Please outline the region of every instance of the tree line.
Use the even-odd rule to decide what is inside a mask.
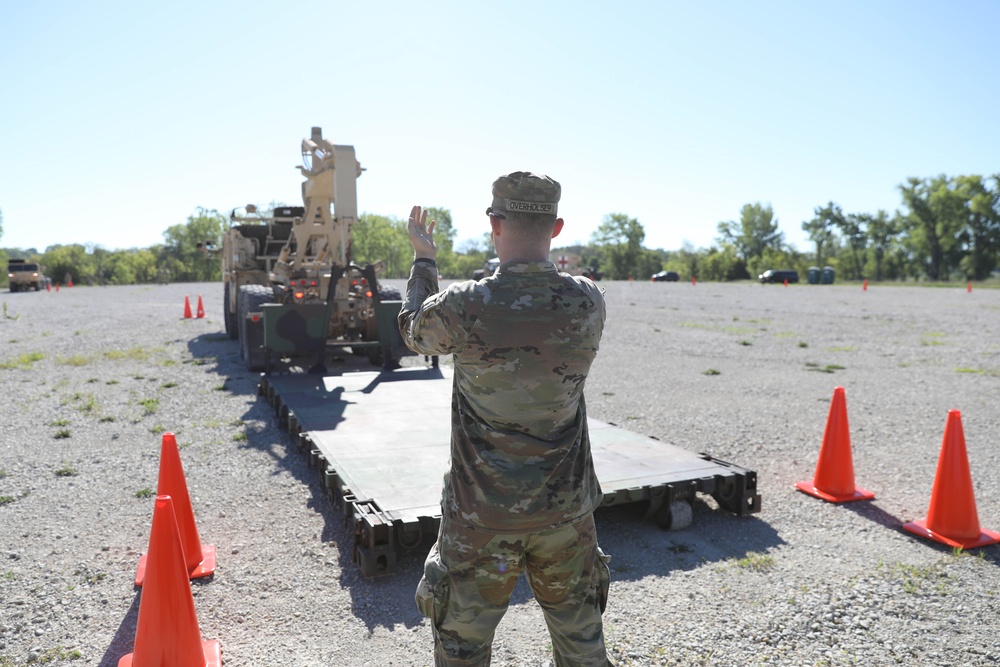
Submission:
[[[583,266],[590,266],[609,280],[646,279],[659,270],[675,270],[683,280],[724,281],[752,279],[768,268],[794,269],[804,274],[810,266],[832,266],[841,280],[984,280],[1000,267],[1000,176],[943,176],[910,179],[898,186],[902,205],[895,212],[846,212],[833,201],[816,207],[812,219],[800,223],[813,247],[803,252],[788,245],[770,205],[757,202],[743,205],[738,219],[718,223],[715,244],[698,250],[688,243],[676,250],[646,248],[643,224],[624,213],[606,214],[586,245],[556,249],[578,255]],[[146,248],[115,250],[77,244],[50,246],[40,253],[35,249],[0,249],[0,262],[14,256],[39,262],[48,276],[58,283],[69,277],[77,284],[118,284],[220,281],[221,269],[219,257],[204,252],[205,244],[218,246],[230,223],[227,216],[214,209],[199,208],[185,223],[173,225],[163,232],[163,243]],[[383,277],[407,277],[412,257],[404,219],[365,213],[352,227],[352,259],[359,264],[383,262]],[[451,212],[444,208],[430,208],[429,217],[437,220],[438,269],[445,278],[468,278],[494,254],[488,233],[457,245]],[[265,214],[281,204],[273,202],[261,209]],[[0,239],[3,232],[3,216],[0,210]]]

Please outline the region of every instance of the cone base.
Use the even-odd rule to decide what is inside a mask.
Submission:
[[[926,518],[903,524],[903,529],[919,536],[956,548],[969,549],[1000,543],[1000,533],[983,529],[978,537],[968,538],[950,538],[928,528]]]
[[[807,494],[832,503],[846,502],[860,500],[869,500],[874,499],[876,493],[857,487],[852,494],[835,494],[824,491],[816,487],[812,481],[800,481],[795,484],[796,488]]]
[[[202,560],[189,574],[189,579],[194,579],[203,578],[214,574],[217,565],[216,548],[214,545],[202,545]],[[146,567],[147,554],[143,554],[140,558],[134,583],[136,587],[141,587],[144,579]]]
[[[195,667],[221,667],[221,650],[220,643],[215,640],[203,640],[202,644],[206,662],[203,664]],[[133,667],[134,652],[122,657],[118,663],[118,667]]]

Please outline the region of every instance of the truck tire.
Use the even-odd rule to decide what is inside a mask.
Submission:
[[[262,305],[273,301],[273,291],[269,288],[262,285],[244,285],[239,288],[237,320],[239,332],[241,356],[245,362],[248,371],[259,371],[264,369],[264,355],[263,350],[255,345],[251,348],[247,317],[249,313],[259,311]]]
[[[226,282],[224,286],[224,297],[223,304],[225,329],[230,339],[234,340],[238,339],[239,333],[236,317],[236,313],[230,311],[230,287],[231,283]]]

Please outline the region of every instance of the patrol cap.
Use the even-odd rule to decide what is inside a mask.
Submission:
[[[557,204],[561,195],[561,186],[557,181],[545,175],[522,171],[517,171],[498,177],[492,185],[493,205],[487,209],[486,214],[505,219],[507,212],[517,212],[556,216],[557,212]]]

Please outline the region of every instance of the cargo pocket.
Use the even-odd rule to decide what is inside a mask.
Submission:
[[[431,620],[435,628],[439,627],[447,609],[449,579],[447,569],[441,561],[435,547],[425,563],[425,571],[417,587],[415,598],[417,607],[421,614]]]
[[[598,547],[597,552],[598,557],[596,566],[598,577],[598,596],[601,614],[605,611],[608,599],[610,586],[610,569],[608,564],[612,558],[607,555]]]

